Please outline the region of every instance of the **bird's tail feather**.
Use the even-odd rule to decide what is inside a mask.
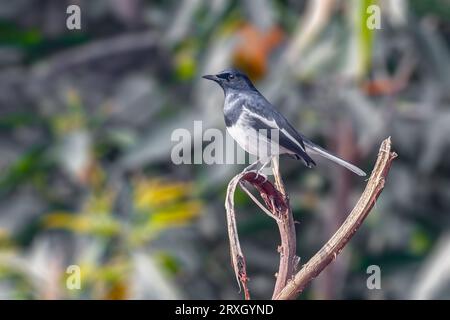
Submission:
[[[366,173],[359,168],[352,164],[336,156],[312,142],[305,139],[304,142],[305,146],[311,151],[320,155],[346,168],[351,171],[360,176],[366,176]]]
[[[288,154],[287,155],[297,160],[302,160],[307,167],[310,168],[312,168],[317,165],[316,164],[315,162],[306,152],[302,151],[298,153]]]

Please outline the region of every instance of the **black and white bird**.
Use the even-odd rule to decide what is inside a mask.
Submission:
[[[309,152],[318,154],[344,167],[360,176],[365,176],[366,173],[354,165],[336,156],[312,142],[299,133],[275,107],[258,91],[248,77],[243,73],[234,69],[229,69],[214,75],[206,75],[202,78],[214,81],[222,87],[225,97],[223,110],[225,122],[228,132],[244,150],[251,154],[259,157],[258,161],[265,166],[270,162],[271,157],[286,154],[297,159],[302,159],[306,166],[310,168],[316,165],[315,161],[307,154]],[[261,159],[261,148],[265,150],[266,157]]]

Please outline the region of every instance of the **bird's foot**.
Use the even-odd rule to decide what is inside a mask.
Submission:
[[[263,166],[261,169],[260,167],[260,169],[256,171],[256,175],[255,179],[258,179],[260,175],[261,176],[264,178],[264,179],[262,183],[263,184],[268,181],[268,176],[263,174],[262,172],[264,168]]]
[[[258,163],[259,165],[259,161],[257,161],[253,163],[246,167],[242,172],[245,173],[252,171],[254,171],[253,169],[255,168]]]

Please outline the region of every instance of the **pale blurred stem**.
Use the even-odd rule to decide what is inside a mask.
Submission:
[[[332,201],[333,205],[328,208],[328,211],[324,218],[325,222],[324,232],[327,238],[331,234],[338,229],[344,220],[349,209],[349,201],[351,189],[352,173],[343,167],[339,166],[333,166],[332,175]],[[343,118],[339,118],[331,127],[330,133],[328,136],[329,143],[327,143],[329,149],[344,159],[348,159],[350,162],[354,162],[356,152],[355,148],[356,144],[354,137],[351,120]],[[318,297],[325,299],[335,299],[339,294],[343,287],[348,267],[348,260],[342,257],[323,272],[318,282],[319,290]]]
[[[278,160],[275,156],[272,160],[273,165],[272,169],[273,171],[276,189],[281,193],[285,200],[287,207],[282,213],[281,211],[276,221],[279,229],[281,240],[281,244],[278,248],[280,256],[280,261],[279,268],[276,279],[276,282],[273,294],[273,298],[277,296],[285,286],[292,276],[295,271],[296,261],[297,263],[296,250],[296,239],[295,226],[287,195],[285,189],[279,170],[279,164]]]
[[[395,152],[391,152],[391,139],[387,138],[381,145],[376,163],[365,189],[356,205],[341,226],[322,248],[297,272],[292,280],[287,283],[287,284],[275,298],[280,300],[295,299],[313,279],[323,271],[338,255],[361,225],[364,220],[370,212],[383,189],[392,162],[397,156]]]

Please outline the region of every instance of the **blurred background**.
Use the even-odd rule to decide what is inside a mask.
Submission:
[[[194,141],[202,141],[201,133],[193,134],[193,120],[201,120],[204,128],[225,129],[222,113],[223,91],[216,85],[200,77],[234,66],[248,73],[262,93],[290,119],[307,137],[371,172],[381,141],[390,135],[399,158],[394,161],[385,189],[368,219],[339,257],[308,288],[299,299],[417,299],[450,298],[450,76],[450,3],[445,0],[351,0],[254,0],[240,1],[218,0],[149,1],[139,0],[17,0],[0,2],[0,299],[242,299],[230,262],[224,203],[226,185],[244,165],[176,165],[171,162],[172,130],[182,127],[192,132]],[[296,222],[300,263],[305,263],[338,228],[366,186],[364,180],[324,160],[312,171],[296,160],[281,159],[281,166]],[[271,298],[279,257],[277,251],[279,240],[277,225],[259,209],[239,190],[236,199],[240,238],[247,261],[252,298]],[[81,30],[68,30],[66,8],[73,3],[81,8]],[[367,289],[368,266],[377,264],[381,271],[381,290]],[[81,267],[81,290],[66,289],[69,265]],[[374,19],[367,7],[374,4],[380,8],[379,29],[366,28],[367,19]],[[187,141],[188,146],[203,144]]]

